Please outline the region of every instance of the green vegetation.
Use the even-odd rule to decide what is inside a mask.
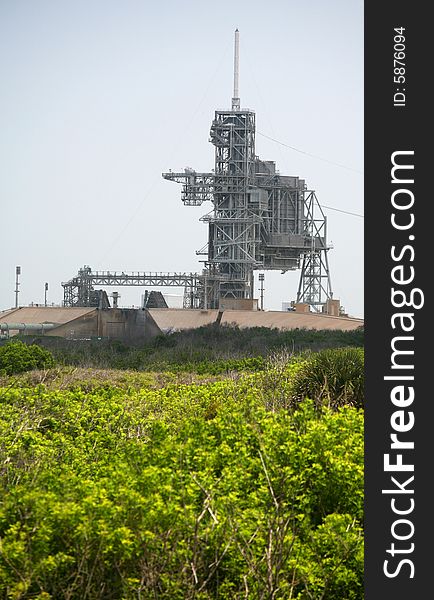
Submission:
[[[229,342],[220,344],[220,358],[213,363],[211,353],[218,350],[210,341],[206,356],[193,354],[183,363],[191,339],[170,337],[153,341],[152,348],[132,349],[116,344],[98,346],[101,355],[86,362],[67,359],[68,348],[52,348],[58,367],[0,376],[0,598],[18,600],[111,600],[186,599],[363,600],[363,350],[354,346],[298,353],[277,344],[269,354],[238,352]],[[114,362],[126,355],[124,370],[96,369],[91,362],[108,359]],[[138,371],[125,366],[141,351],[151,362],[141,362]],[[148,365],[172,364],[165,372]],[[195,350],[207,347],[204,337]]]
[[[20,341],[13,340],[0,347],[0,374],[10,375],[36,369],[49,368],[54,366],[54,359],[52,353],[36,344],[28,345]]]
[[[364,348],[341,348],[332,350],[325,350],[312,354],[295,376],[293,383],[293,396],[299,399],[308,397],[322,404],[326,403],[334,407],[347,404],[359,407],[364,407]]]
[[[177,372],[184,371],[216,374],[233,371],[258,370],[265,368],[269,354],[284,354],[294,356],[304,351],[316,351],[327,348],[350,347],[362,347],[364,342],[363,328],[352,331],[321,331],[301,329],[286,331],[261,327],[243,329],[233,326],[216,327],[211,324],[194,330],[173,333],[169,335],[159,335],[140,347],[129,347],[118,341],[99,340],[70,341],[59,338],[41,337],[36,341],[52,352],[58,364],[82,367],[90,367],[108,369],[129,369],[160,372],[165,371]]]

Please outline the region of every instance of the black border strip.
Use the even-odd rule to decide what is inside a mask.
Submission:
[[[431,151],[425,148],[433,120],[428,111],[430,71],[429,62],[432,52],[427,4],[400,0],[377,2],[365,1],[365,337],[366,399],[365,418],[365,596],[366,600],[427,598],[433,595],[431,578],[434,568],[431,564],[433,533],[431,510],[434,505],[434,469],[432,464],[434,439],[433,395],[430,375],[434,373],[431,357],[434,323],[430,290],[433,268],[429,266],[431,252],[430,207],[434,202],[427,186]],[[404,66],[394,64],[395,28],[405,27]],[[413,165],[415,169],[396,169],[394,183],[391,172],[393,160],[399,164]],[[385,470],[385,454],[392,466],[402,462],[407,470]],[[397,434],[395,439],[409,444],[404,448],[391,448],[393,434]],[[403,293],[392,297],[392,288]],[[404,300],[409,305],[397,306]],[[392,359],[394,349],[399,351]]]

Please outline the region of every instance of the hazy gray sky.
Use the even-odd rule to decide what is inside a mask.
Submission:
[[[199,207],[185,207],[180,200],[180,185],[162,179],[161,172],[189,167],[208,172],[214,165],[214,149],[208,138],[215,109],[230,108],[233,80],[233,38],[235,27],[240,29],[240,106],[256,110],[256,153],[263,159],[275,161],[280,173],[304,178],[310,190],[315,188],[320,204],[363,215],[363,2],[356,0],[185,1],[113,0],[0,0],[0,275],[0,310],[14,306],[15,265],[22,266],[20,305],[44,301],[44,282],[49,282],[48,302],[60,303],[64,297],[61,282],[71,279],[84,264],[96,270],[143,271],[201,271],[195,251],[206,243],[207,227],[198,219],[213,208],[209,202]],[[324,208],[328,221],[328,239],[335,248],[328,253],[334,295],[352,316],[363,316],[363,218]],[[265,308],[280,310],[282,301],[295,300],[300,273],[265,272]],[[119,287],[121,305],[139,305],[142,289]],[[272,137],[286,145],[278,144],[263,136]]]

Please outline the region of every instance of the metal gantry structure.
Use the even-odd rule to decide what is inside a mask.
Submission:
[[[196,253],[205,256],[202,273],[140,273],[92,272],[90,267],[83,267],[73,279],[64,283],[64,306],[97,306],[101,299],[101,293],[94,286],[172,286],[184,288],[184,308],[219,308],[225,298],[254,299],[254,270],[278,270],[284,273],[291,270],[301,269],[296,302],[309,304],[314,311],[321,312],[332,295],[330,275],[327,256],[326,219],[314,191],[308,189],[304,180],[294,176],[280,175],[273,161],[261,160],[255,153],[256,114],[250,109],[241,109],[239,93],[239,33],[236,29],[234,49],[234,86],[231,109],[216,110],[210,131],[210,140],[215,148],[215,163],[213,172],[199,173],[189,167],[180,172],[167,172],[162,174],[165,179],[182,184],[181,199],[186,206],[198,206],[209,200],[213,206],[212,210],[200,219],[208,225],[208,243]]]
[[[201,291],[200,276],[196,273],[169,273],[147,272],[134,272],[92,271],[91,266],[83,266],[75,277],[68,281],[62,283],[64,290],[63,306],[99,306],[101,302],[101,290],[96,289],[97,286],[110,287],[116,286],[155,287],[184,287],[184,308],[200,308],[200,298],[204,295]]]
[[[326,219],[314,191],[308,190],[304,180],[297,177],[279,175],[274,162],[260,160],[255,151],[255,113],[249,109],[240,109],[239,86],[239,33],[236,29],[234,60],[234,90],[231,110],[216,110],[210,133],[210,140],[215,148],[215,167],[212,173],[198,173],[189,167],[182,172],[163,173],[163,178],[182,184],[181,198],[185,205],[196,206],[206,201],[212,201],[213,210],[200,219],[208,224],[208,244],[196,253],[206,255],[205,266],[202,274],[203,298],[201,302],[205,307],[218,308],[221,300],[228,297],[253,299],[254,288],[253,277],[255,270],[279,270],[283,273],[289,270],[302,269],[296,302],[306,302],[318,313],[332,295],[327,253],[330,248],[326,240]]]

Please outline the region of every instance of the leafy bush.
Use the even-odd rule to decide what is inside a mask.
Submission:
[[[363,599],[363,412],[352,407],[317,412],[311,401],[302,401],[296,410],[266,410],[259,386],[264,374],[257,372],[235,382],[231,380],[199,385],[171,385],[161,389],[109,389],[48,391],[42,384],[34,388],[0,389],[0,465],[0,541],[0,597],[25,600],[64,598],[75,600],[159,598],[170,600],[234,600],[246,598],[354,600]]]
[[[364,407],[364,348],[339,348],[337,349],[326,349],[310,355],[300,369],[295,373],[292,383],[292,397],[297,400],[308,397],[314,400],[317,406],[326,405],[335,408],[347,404],[360,408]]]
[[[266,366],[266,362],[264,358],[260,356],[258,357],[251,357],[235,359],[205,360],[197,362],[191,362],[167,365],[168,369],[175,372],[180,371],[194,372],[198,374],[202,374],[217,375],[225,373],[236,372],[262,371]]]
[[[0,347],[0,373],[10,375],[36,369],[52,368],[55,364],[55,361],[51,352],[37,345],[28,345],[20,341],[13,340]]]
[[[139,370],[167,362],[173,351],[171,371],[165,374],[72,369],[37,371],[16,377],[12,388],[5,376],[0,398],[0,597],[24,600],[66,598],[72,600],[160,598],[170,600],[235,600],[245,598],[359,600],[363,597],[363,412],[354,407],[363,405],[363,349],[345,348],[294,356],[291,346],[262,356],[222,356],[215,362],[199,348],[164,346],[169,338],[160,339],[154,348],[131,349],[115,343],[105,347],[106,357],[125,366],[132,361]],[[54,359],[45,349],[15,341],[0,348],[0,370],[13,372],[50,366]],[[204,384],[186,385],[177,370],[196,372],[194,379],[209,379]],[[17,358],[45,355],[41,365]],[[222,376],[233,371],[247,372],[235,377]],[[39,380],[53,387],[30,384]]]

